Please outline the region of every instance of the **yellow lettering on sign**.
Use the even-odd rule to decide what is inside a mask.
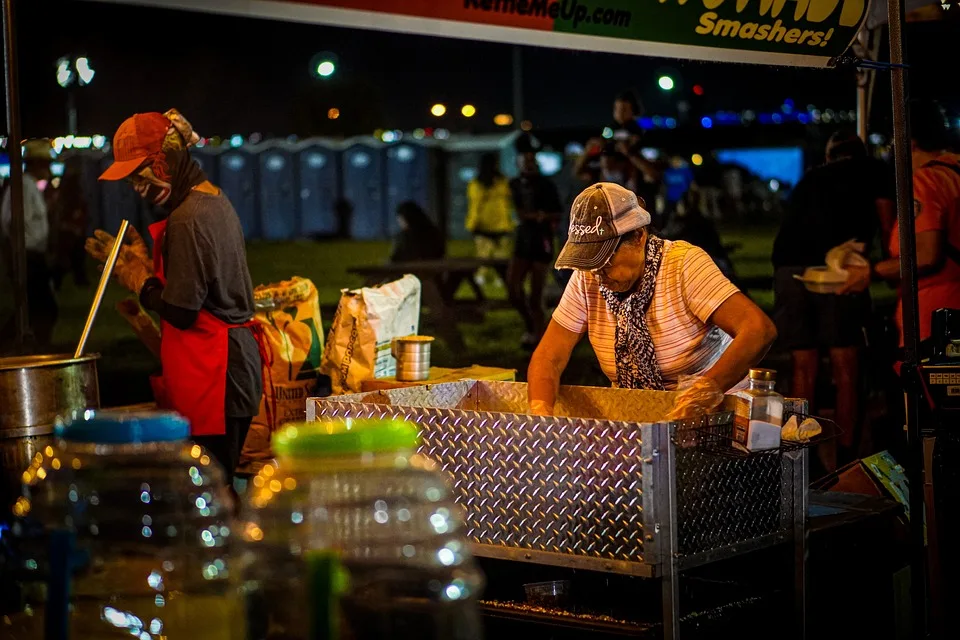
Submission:
[[[831,17],[840,5],[839,26],[856,26],[862,17],[866,7],[867,0],[796,0],[796,7],[794,13],[794,20],[798,21],[802,19],[814,23],[821,23]],[[779,16],[786,4],[786,0],[760,0],[759,7],[759,15],[775,18]],[[712,11],[723,5],[726,0],[701,0],[706,10]],[[736,12],[741,13],[751,4],[751,0],[736,0]],[[688,0],[677,0],[678,5],[685,5]],[[662,4],[670,0],[658,0]],[[702,21],[700,25],[707,29]],[[802,33],[796,37],[801,38]]]

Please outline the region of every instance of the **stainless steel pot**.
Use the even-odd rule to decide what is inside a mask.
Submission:
[[[52,432],[57,417],[90,408],[99,408],[100,402],[96,362],[100,355],[92,354],[75,358],[69,355],[46,355],[0,358],[0,439],[44,435]]]

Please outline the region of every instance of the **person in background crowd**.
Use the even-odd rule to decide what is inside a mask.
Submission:
[[[642,176],[639,171],[622,152],[618,151],[614,145],[607,145],[601,155],[601,167],[602,181],[617,184],[637,194],[641,201],[641,206],[653,206],[653,203],[646,203],[641,194]]]
[[[165,217],[149,227],[154,242],[152,258],[145,243],[131,226],[128,234],[133,241],[120,250],[113,274],[122,285],[137,296],[143,306],[161,317],[161,356],[164,403],[190,420],[192,439],[210,451],[224,467],[231,483],[253,417],[258,414],[262,395],[262,338],[253,319],[254,306],[252,282],[247,263],[242,227],[233,206],[219,188],[210,183],[200,166],[191,157],[188,149],[200,139],[188,121],[176,109],[164,113],[139,113],[122,122],[113,140],[114,163],[101,175],[100,180],[126,180],[141,197],[159,207]],[[105,261],[117,239],[99,229],[86,243],[87,252],[97,260]]]
[[[500,172],[497,154],[486,153],[481,156],[477,176],[467,186],[468,209],[465,226],[474,238],[477,257],[483,259],[507,259],[510,255],[510,237],[515,227],[513,212],[512,195],[508,181]],[[490,277],[495,278],[490,269],[482,269],[477,276],[477,282],[482,285]]]
[[[85,287],[90,284],[85,267],[86,259],[84,244],[87,231],[88,208],[81,184],[82,174],[82,162],[80,157],[74,156],[67,159],[64,166],[64,172],[59,186],[54,192],[52,202],[51,220],[55,222],[53,228],[57,235],[54,279],[58,289],[65,275],[71,272],[76,286]]]
[[[514,253],[508,269],[507,282],[510,301],[519,312],[524,321],[526,332],[522,339],[523,348],[533,349],[545,330],[545,319],[543,307],[543,293],[547,271],[553,258],[555,225],[559,222],[562,207],[557,188],[551,180],[541,174],[536,157],[537,147],[528,135],[518,139],[516,146],[520,175],[510,182],[514,206],[520,221],[516,231]],[[527,296],[524,290],[528,275],[530,280],[530,292]]]
[[[643,107],[637,95],[631,91],[624,91],[615,98],[613,105],[614,130],[612,148],[621,153],[634,168],[639,176],[631,189],[641,198],[647,208],[654,207],[663,171],[659,165],[646,159],[641,152],[642,130],[637,120],[643,115]],[[606,146],[602,138],[593,138],[587,142],[585,150],[574,166],[574,175],[587,184],[593,184],[599,180],[614,182],[603,176],[602,157]]]
[[[48,139],[28,140],[24,145],[23,202],[25,233],[27,301],[33,336],[38,347],[47,347],[51,344],[53,331],[58,315],[58,306],[53,292],[52,277],[47,255],[50,232],[47,207],[39,185],[45,185],[51,178],[52,147]],[[10,186],[5,189],[0,210],[0,233],[8,273],[12,275],[12,255],[10,233],[12,220]],[[15,336],[12,317],[3,328],[0,341],[5,341]]]
[[[396,214],[400,231],[396,237],[390,258],[390,262],[405,262],[442,259],[445,254],[445,244],[443,236],[440,230],[421,207],[414,201],[405,201],[398,206]]]
[[[917,265],[918,272],[919,332],[921,341],[931,337],[931,316],[938,308],[960,308],[960,155],[948,151],[951,142],[949,125],[941,107],[934,101],[913,101],[910,106],[910,124]],[[891,258],[880,261],[868,268],[852,269],[842,292],[852,293],[866,290],[873,279],[896,283],[900,280],[898,225],[895,220],[887,243]],[[901,348],[903,344],[902,299],[897,306],[895,321],[899,330]]]
[[[853,447],[859,419],[860,350],[864,345],[864,333],[871,311],[871,299],[865,290],[851,296],[811,293],[793,276],[802,274],[807,267],[824,265],[827,252],[851,239],[864,243],[867,255],[883,218],[893,209],[892,179],[883,163],[868,156],[863,142],[851,131],[838,131],[831,136],[826,147],[826,163],[806,173],[795,188],[787,204],[787,215],[774,243],[772,259],[775,270],[775,318],[782,345],[791,351],[793,364],[791,396],[810,399],[810,412],[816,412],[816,386],[822,350],[829,353],[836,393],[836,421],[845,433],[838,439],[844,461],[859,457]],[[837,467],[837,443],[832,441],[820,447],[819,458],[828,472]],[[870,446],[869,434],[865,434],[861,445]]]
[[[702,193],[696,182],[693,182],[677,204],[676,211],[663,230],[662,235],[664,239],[685,241],[706,251],[726,277],[736,284],[735,270],[728,253],[722,242],[713,222],[703,215],[703,202]]]

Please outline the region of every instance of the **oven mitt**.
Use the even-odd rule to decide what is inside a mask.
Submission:
[[[673,407],[666,417],[668,421],[682,420],[704,415],[710,413],[722,403],[724,395],[722,391],[713,379],[703,376],[681,376],[677,387],[678,393]]]
[[[131,240],[131,244],[123,244],[118,255],[113,274],[120,284],[135,294],[139,295],[145,281],[153,275],[152,260],[148,258],[149,252],[141,236],[130,227],[127,232]],[[89,255],[102,264],[106,261],[116,241],[115,237],[102,230],[96,230],[93,237],[87,239],[85,243],[85,249]]]

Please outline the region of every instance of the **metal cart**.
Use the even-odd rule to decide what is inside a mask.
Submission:
[[[742,455],[725,455],[704,445],[703,428],[730,422],[731,413],[713,414],[699,426],[662,421],[673,402],[674,393],[582,387],[561,387],[555,417],[528,416],[525,383],[466,381],[307,400],[307,419],[405,417],[421,426],[421,453],[436,461],[449,474],[457,499],[466,511],[467,528],[477,556],[662,580],[664,638],[678,638],[680,626],[678,577],[681,571],[787,542],[793,542],[796,628],[802,638],[804,629],[805,529],[808,495],[807,449],[779,450]],[[803,413],[806,402],[788,400],[786,409]]]

